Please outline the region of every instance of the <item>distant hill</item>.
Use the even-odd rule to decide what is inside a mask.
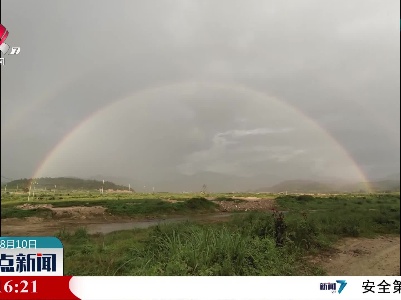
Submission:
[[[104,190],[112,189],[113,190],[128,190],[128,186],[118,185],[109,181],[105,181],[104,186],[102,181],[96,180],[87,180],[78,178],[66,177],[59,177],[57,178],[35,178],[35,182],[38,182],[35,186],[39,189],[43,189],[45,188],[50,189],[54,189],[56,185],[56,190],[65,190],[70,189],[81,190],[79,189],[88,190],[99,189],[103,186]],[[7,189],[27,189],[31,185],[32,179],[24,179],[14,180],[7,183]]]
[[[368,184],[374,192],[399,192],[400,190],[400,181],[394,180],[379,180],[381,181],[376,181],[368,182]],[[362,191],[367,192],[366,185],[366,183],[361,182],[359,183],[358,183],[347,185],[343,187],[343,190],[347,191],[354,192]]]
[[[383,178],[383,180],[387,180],[400,181],[400,173],[394,173],[396,174],[392,174]]]
[[[382,180],[384,181],[379,181],[370,183],[372,188],[376,191],[395,191],[399,192],[400,190],[400,180]]]
[[[179,192],[201,192],[204,184],[206,187],[206,191],[211,193],[218,192],[242,192],[248,189],[254,189],[259,186],[264,181],[258,179],[222,174],[211,172],[201,172],[191,175],[175,175],[170,179],[155,183],[156,191]],[[255,181],[259,180],[259,182]]]
[[[286,180],[274,185],[261,188],[257,188],[263,186],[266,181],[266,177],[261,176],[257,178],[253,177],[246,177],[230,176],[209,172],[205,172],[192,175],[180,175],[172,176],[169,180],[150,182],[142,182],[138,180],[97,175],[98,180],[94,179],[84,179],[72,177],[44,178],[35,179],[37,189],[54,189],[55,184],[58,190],[97,190],[101,188],[105,179],[104,190],[128,190],[128,184],[132,181],[131,189],[140,192],[152,192],[154,187],[156,192],[202,192],[204,184],[206,192],[265,192],[278,193],[282,192],[295,193],[314,193],[369,192],[366,187],[366,183],[362,182],[348,182],[334,178],[322,178],[310,180]],[[400,180],[386,179],[387,178],[397,178],[400,174],[396,174],[386,177],[380,180],[376,180],[368,183],[374,192],[400,192]],[[7,184],[7,190],[11,190],[28,188],[31,184],[31,179],[20,179],[7,182],[3,181],[2,188]],[[119,184],[109,179],[113,178],[120,181]]]
[[[383,180],[368,182],[361,182],[344,184],[339,184],[338,182],[334,182],[331,184],[327,182],[323,182],[308,180],[288,180],[272,186],[258,189],[254,192],[268,192],[277,193],[281,192],[298,193],[323,193],[346,192],[369,192],[367,185],[369,186],[373,192],[400,192],[400,181],[394,180]]]
[[[112,182],[118,185],[122,185],[127,186],[131,183],[131,184],[135,182],[131,179],[123,177],[110,176],[100,175],[96,175],[92,176],[85,179],[100,181],[102,182],[104,180],[110,182]]]
[[[272,186],[264,188],[257,189],[256,192],[266,192],[277,193],[281,192],[298,193],[325,193],[334,192],[336,189],[325,183],[309,180],[288,180]]]

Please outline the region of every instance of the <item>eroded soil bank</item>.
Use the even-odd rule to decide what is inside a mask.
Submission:
[[[180,221],[194,218],[201,222],[204,219],[209,222],[217,221],[222,216],[227,216],[230,212],[269,211],[274,207],[274,199],[261,199],[253,197],[237,197],[232,199],[237,201],[220,201],[214,198],[208,199],[219,205],[220,212],[210,214],[187,216],[167,216],[160,220],[160,216],[140,216],[134,217],[115,216],[107,213],[106,208],[99,206],[82,206],[60,207],[54,207],[50,204],[42,204],[38,205],[24,204],[16,208],[27,210],[42,208],[51,210],[53,214],[53,218],[49,219],[34,217],[22,218],[9,218],[1,220],[1,235],[10,236],[34,236],[53,235],[60,230],[65,229],[72,231],[80,227],[87,227],[90,233],[98,232],[107,233],[117,230],[148,227],[148,224],[157,225],[158,220],[163,221],[167,219]],[[168,202],[177,202],[178,200],[167,199]]]

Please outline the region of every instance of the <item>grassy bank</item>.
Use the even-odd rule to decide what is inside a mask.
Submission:
[[[223,226],[222,224],[204,225],[189,223],[159,226],[152,229],[115,232],[104,236],[100,235],[89,236],[84,229],[77,230],[73,235],[63,232],[59,234],[65,246],[65,274],[82,275],[224,275],[276,275],[323,274],[318,268],[305,265],[300,259],[302,254],[296,247],[289,245],[282,248],[275,247],[274,239],[267,234],[259,234],[251,225],[248,229],[253,231],[246,231],[237,227],[234,222]],[[260,222],[271,222],[262,218]]]
[[[304,259],[307,255],[329,250],[333,242],[342,237],[371,236],[379,234],[400,234],[400,195],[372,195],[359,197],[341,196],[326,198],[317,198],[305,196],[297,197],[282,197],[277,200],[280,209],[290,211],[283,217],[286,225],[285,234],[285,242],[283,247],[275,247],[275,220],[272,214],[264,213],[250,213],[244,216],[236,216],[228,222],[213,224],[203,224],[187,223],[159,226],[150,229],[114,232],[110,234],[89,236],[83,228],[72,234],[63,231],[58,234],[65,245],[65,273],[72,275],[323,275],[324,272]]]
[[[326,236],[349,236],[356,237],[361,236],[370,237],[377,234],[385,234],[389,233],[400,234],[400,195],[391,195],[379,194],[377,195],[351,196],[335,196],[327,198],[315,198],[310,196],[286,197],[280,197],[276,199],[277,203],[282,209],[291,211],[291,215],[306,215],[309,224],[318,232],[320,232]],[[297,223],[299,220],[290,220],[288,221]]]
[[[125,216],[129,217],[142,216],[147,216],[151,215],[155,216],[173,214],[185,214],[207,212],[213,212],[218,209],[218,205],[203,198],[193,198],[173,203],[156,199],[107,199],[87,201],[77,200],[68,200],[48,202],[40,201],[32,201],[28,203],[32,205],[50,204],[55,208],[78,206],[86,207],[97,206],[101,206],[105,208],[107,213],[116,216]],[[20,218],[34,216],[48,218],[53,218],[52,210],[45,208],[40,208],[29,210],[18,208],[14,202],[9,202],[9,203],[2,205],[1,215],[2,219],[9,218]]]

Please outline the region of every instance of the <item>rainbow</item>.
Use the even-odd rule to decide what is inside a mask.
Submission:
[[[367,177],[359,166],[347,150],[326,130],[315,121],[296,108],[283,101],[271,97],[263,93],[245,86],[230,84],[203,82],[195,81],[197,82],[181,82],[163,85],[135,92],[129,96],[118,100],[101,108],[89,115],[72,129],[69,133],[62,137],[58,143],[51,149],[40,163],[34,172],[32,178],[37,178],[42,177],[50,160],[65,146],[67,142],[73,138],[82,128],[85,128],[91,120],[126,100],[136,97],[144,97],[156,93],[162,93],[171,88],[180,88],[184,89],[189,87],[204,87],[217,88],[230,91],[246,93],[258,97],[258,99],[267,99],[276,101],[301,117],[308,123],[315,128],[316,128],[336,146],[337,150],[351,162],[361,179],[365,184],[368,191],[373,192],[368,182]]]

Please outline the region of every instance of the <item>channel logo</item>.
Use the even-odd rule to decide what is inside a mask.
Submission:
[[[4,55],[8,54],[9,55],[17,55],[20,53],[21,49],[20,47],[11,47],[5,42],[9,35],[9,31],[7,29],[4,25],[0,24],[0,50],[3,56]],[[2,56],[2,58],[0,58],[0,64],[3,66],[5,64],[5,60]]]
[[[341,294],[347,284],[348,283],[344,280],[336,280],[336,282],[330,283],[331,282],[325,283],[320,283],[320,290],[323,290],[330,291],[333,293],[339,292],[337,293],[340,294]],[[337,289],[337,285],[339,285],[338,290]]]
[[[5,41],[7,38],[9,33],[7,29],[2,25],[0,23],[0,51],[4,54],[8,52],[9,48],[10,48],[8,44],[5,43]]]

